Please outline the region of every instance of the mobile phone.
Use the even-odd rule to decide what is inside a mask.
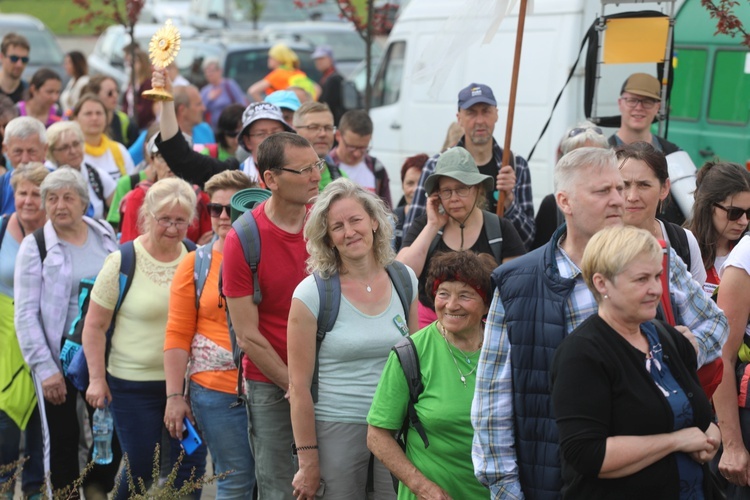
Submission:
[[[180,442],[187,455],[190,455],[202,444],[202,440],[198,434],[198,433],[193,425],[186,416],[183,421],[183,431],[182,438]]]

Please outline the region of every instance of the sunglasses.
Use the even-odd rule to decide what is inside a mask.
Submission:
[[[231,205],[223,205],[216,203],[210,203],[206,205],[211,217],[217,218],[221,217],[222,211],[226,211],[227,216],[231,216]]]
[[[604,135],[602,129],[598,127],[589,127],[587,128],[575,128],[570,131],[568,135],[569,138],[571,138],[587,132],[589,130],[591,130],[598,135]]]
[[[8,58],[12,63],[16,63],[20,61],[24,64],[28,64],[29,60],[29,57],[27,56],[10,55]]]
[[[727,219],[730,221],[736,221],[740,219],[744,214],[750,221],[750,209],[742,209],[738,207],[725,207],[718,203],[714,203],[713,205],[727,213]]]
[[[236,138],[239,134],[241,130],[235,130],[233,131],[223,131],[224,136],[230,138]]]

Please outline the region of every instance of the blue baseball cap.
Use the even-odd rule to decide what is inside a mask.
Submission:
[[[472,83],[460,91],[458,95],[458,107],[461,109],[467,109],[478,103],[485,103],[494,106],[498,106],[492,91],[489,86],[482,84]]]
[[[296,94],[292,91],[284,90],[280,90],[272,93],[267,96],[264,101],[275,105],[279,108],[286,108],[296,112],[302,104]]]
[[[311,56],[312,59],[315,59],[325,57],[329,57],[333,61],[334,58],[332,48],[328,45],[318,45],[315,49]]]

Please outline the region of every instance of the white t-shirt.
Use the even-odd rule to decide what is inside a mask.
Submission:
[[[750,235],[744,235],[726,258],[726,260],[719,266],[718,257],[715,261],[715,265],[719,269],[718,273],[720,278],[722,278],[724,270],[728,267],[736,267],[742,269],[747,273],[750,274]],[[745,334],[750,337],[750,323],[746,327]]]
[[[242,164],[241,170],[252,180],[256,182],[260,181],[260,175],[259,171],[255,165],[252,154],[246,158],[246,159]]]
[[[84,154],[84,162],[96,167],[105,172],[116,182],[121,177],[121,173],[110,150],[108,148],[102,156],[92,156],[88,154]],[[122,144],[117,143],[121,155],[123,159],[127,176],[135,172],[135,165],[127,149]]]
[[[373,193],[376,193],[376,181],[374,173],[369,169],[364,161],[364,160],[353,166],[340,162],[339,167],[349,178],[351,180],[365,189]]]
[[[319,396],[315,408],[315,418],[320,421],[364,424],[381,374],[391,348],[404,337],[396,322],[405,320],[403,309],[397,292],[391,283],[391,300],[387,308],[379,315],[367,315],[358,310],[342,294],[339,312],[334,328],[326,335],[319,352]],[[305,278],[296,288],[292,298],[301,300],[316,318],[320,307],[319,293],[313,275]],[[418,282],[415,273],[408,267],[414,293],[412,300],[416,299]]]

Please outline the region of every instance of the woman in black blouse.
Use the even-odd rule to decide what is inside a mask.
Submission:
[[[662,252],[657,240],[646,231],[629,226],[604,229],[592,238],[584,253],[581,268],[584,279],[599,305],[598,311],[571,333],[555,353],[551,374],[552,400],[561,446],[565,498],[627,499],[638,498],[671,499],[691,499],[712,498],[712,481],[706,463],[714,457],[720,442],[720,431],[712,421],[712,410],[696,376],[697,354],[688,339],[669,326],[653,323],[661,296]]]
[[[423,328],[437,319],[429,297],[432,291],[424,289],[427,272],[432,257],[437,253],[453,251],[470,250],[476,253],[487,253],[493,256],[498,265],[525,253],[525,247],[513,225],[495,214],[482,210],[486,205],[486,194],[494,189],[494,178],[481,174],[472,156],[464,148],[454,147],[442,154],[437,162],[435,170],[425,181],[425,191],[428,195],[425,214],[416,219],[405,236],[397,259],[412,268],[419,277],[419,327]],[[491,244],[489,235],[494,224],[501,234],[500,252],[496,252],[498,245]]]

